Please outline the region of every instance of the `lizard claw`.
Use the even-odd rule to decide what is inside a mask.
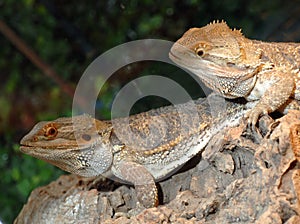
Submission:
[[[245,114],[245,117],[249,126],[253,126],[252,127],[256,125],[257,122],[260,115],[260,113],[256,111],[252,111],[253,110],[249,111],[249,112]]]
[[[247,113],[246,113],[245,117],[248,122],[248,125],[250,125],[252,129],[253,130],[254,130],[257,122],[260,116],[267,114],[268,114],[268,111],[265,109],[263,109],[259,107],[254,107],[254,108]]]

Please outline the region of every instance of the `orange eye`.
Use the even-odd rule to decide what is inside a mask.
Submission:
[[[56,128],[52,126],[50,126],[46,128],[44,136],[48,138],[54,138],[57,134],[58,132]]]

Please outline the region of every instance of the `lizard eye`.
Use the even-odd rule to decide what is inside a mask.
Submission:
[[[44,137],[50,138],[54,138],[57,134],[58,132],[56,128],[52,126],[48,127],[47,127],[44,135],[46,136]]]
[[[198,56],[203,57],[205,53],[203,49],[204,48],[197,48],[195,51]]]

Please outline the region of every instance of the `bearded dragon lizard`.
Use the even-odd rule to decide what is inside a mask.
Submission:
[[[201,28],[191,28],[172,46],[169,55],[174,62],[196,74],[209,88],[227,98],[234,98],[243,97],[248,101],[256,102],[254,108],[246,115],[248,122],[254,126],[261,115],[270,113],[278,109],[284,113],[286,108],[299,109],[300,91],[300,43],[271,43],[248,39],[244,37],[240,30],[230,29],[225,22],[221,22],[213,22]]]
[[[104,121],[98,120],[86,115],[75,116],[68,118],[59,118],[53,121],[43,121],[36,124],[33,128],[21,141],[20,150],[24,153],[46,161],[66,171],[86,177],[91,177],[101,175],[108,176],[112,175],[135,186],[138,202],[143,207],[149,208],[157,205],[157,190],[155,182],[166,178],[190,159],[204,149],[211,137],[225,128],[238,125],[241,118],[247,110],[243,105],[226,101],[222,110],[212,115],[208,101],[203,99],[199,99],[182,104],[155,109],[128,117]]]

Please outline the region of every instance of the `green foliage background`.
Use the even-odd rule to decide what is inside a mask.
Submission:
[[[267,0],[263,1],[241,1],[229,0],[225,1],[213,0],[207,1],[201,0],[163,1],[135,0],[129,1],[111,0],[107,1],[17,0],[0,1],[0,19],[4,22],[31,48],[37,53],[39,57],[48,63],[70,87],[74,88],[85,69],[97,56],[115,46],[133,40],[147,38],[158,38],[175,41],[190,27],[202,26],[215,19],[225,19],[231,27],[243,28],[244,34],[248,37],[266,40],[291,41],[300,41],[300,1]],[[0,33],[0,170],[0,219],[6,223],[11,223],[17,215],[33,189],[46,184],[55,179],[64,172],[43,162],[20,153],[18,143],[21,138],[37,121],[54,119],[60,116],[71,116],[72,98],[65,93],[55,82],[36,67],[4,36]],[[110,118],[109,110],[114,95],[121,86],[140,75],[156,74],[159,65],[150,65],[141,63],[130,67],[119,72],[106,85],[99,97],[100,107],[99,111],[101,118]],[[201,92],[173,66],[163,68],[165,73],[173,75],[176,81],[181,81],[195,98]],[[135,111],[146,110],[167,103],[163,100],[151,98],[139,103]]]

